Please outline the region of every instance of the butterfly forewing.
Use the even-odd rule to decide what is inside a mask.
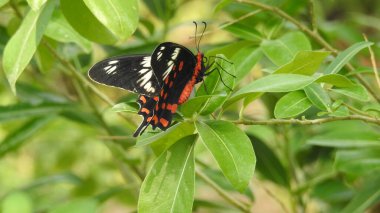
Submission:
[[[152,69],[151,64],[151,56],[147,55],[137,55],[133,56],[124,56],[116,57],[104,60],[94,65],[89,71],[89,77],[98,83],[125,89],[134,92],[150,96],[154,96],[160,92],[161,85]]]

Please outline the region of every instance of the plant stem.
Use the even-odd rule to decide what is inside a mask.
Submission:
[[[333,55],[337,56],[339,52],[339,51],[330,45],[318,32],[318,30],[312,30],[308,28],[308,27],[289,15],[287,13],[280,9],[276,7],[270,6],[256,1],[244,0],[236,0],[237,2],[249,4],[260,8],[264,10],[270,11],[287,20],[292,23],[298,28],[312,38],[323,47],[333,53]],[[362,75],[356,73],[355,76],[371,94],[378,102],[380,102],[380,98],[377,94],[373,89],[370,84],[367,83]],[[353,67],[351,64],[347,64],[347,66],[351,72],[355,69]]]
[[[201,171],[197,169],[196,170],[196,175],[209,185],[214,189],[215,189],[218,194],[231,204],[239,209],[243,212],[249,213],[250,211],[249,207],[243,204],[230,195],[224,190],[220,187],[205,174]]]
[[[346,120],[360,120],[368,123],[372,123],[380,126],[380,119],[378,118],[374,118],[366,116],[358,115],[349,115],[351,116],[337,117],[331,117],[316,119],[311,120],[303,119],[279,119],[259,120],[253,121],[247,120],[243,120],[231,121],[236,124],[251,125],[278,125],[289,124],[306,125],[310,125],[319,124],[337,121]]]
[[[377,84],[380,90],[380,80],[378,72],[377,67],[375,56],[371,46],[368,47],[371,59],[371,61],[373,68],[374,73]],[[365,34],[363,34],[365,41],[369,42],[368,41],[368,40]]]
[[[311,19],[311,25],[313,32],[317,32],[318,31],[317,22],[315,14],[315,4],[314,0],[309,0],[309,11]]]

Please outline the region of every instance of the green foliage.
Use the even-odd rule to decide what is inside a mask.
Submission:
[[[172,0],[143,1],[131,0],[0,0],[0,49],[1,67],[0,78],[0,211],[5,213],[20,212],[108,212],[116,210],[146,212],[273,212],[256,203],[263,201],[280,212],[333,212],[377,212],[380,201],[379,191],[380,151],[380,86],[376,80],[372,59],[379,64],[379,34],[378,19],[380,4],[353,1],[227,0],[198,1]],[[199,83],[187,102],[179,106],[170,128],[165,131],[148,129],[137,138],[130,137],[139,122],[137,96],[128,92],[93,84],[86,76],[88,69],[99,60],[117,55],[150,53],[160,42],[173,41],[195,50],[193,19],[208,21],[208,27],[200,42],[200,50],[204,52],[209,63],[215,62],[209,69],[203,82]],[[365,41],[359,32],[367,32],[370,41]],[[267,199],[261,192],[265,192],[275,199]],[[201,23],[198,27],[197,40],[202,30]],[[367,48],[373,48],[374,55],[368,53]]]

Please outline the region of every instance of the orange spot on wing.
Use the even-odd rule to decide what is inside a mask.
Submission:
[[[144,105],[146,103],[146,99],[145,96],[140,96],[140,99],[139,99]]]
[[[150,110],[146,108],[142,108],[141,111],[141,112],[145,112],[147,114],[151,113],[150,112]]]
[[[168,94],[169,93],[165,93],[164,98],[165,100],[167,98]]]
[[[183,61],[181,61],[179,65],[179,71],[182,71],[183,67]]]
[[[171,88],[173,86],[173,82],[172,80],[169,84],[169,88]]]
[[[165,118],[160,118],[160,123],[165,127],[167,127],[169,124],[168,120],[164,119]]]
[[[159,108],[158,104],[157,103],[155,109],[157,112]]]
[[[165,109],[166,104],[164,103],[163,102],[161,108],[164,109]]]
[[[171,113],[175,113],[177,109],[178,105],[176,104],[168,104],[166,109],[171,111]]]
[[[177,74],[175,71],[173,78],[176,78]]]
[[[164,90],[161,90],[160,94],[161,98],[164,94]]]
[[[147,122],[150,122],[152,120],[152,116],[147,118]]]
[[[165,80],[165,84],[168,84],[168,79],[169,81],[168,76]]]
[[[176,66],[175,64],[172,69],[173,70],[175,70]]]
[[[152,119],[155,125],[156,124],[158,123],[158,118],[155,114],[155,117],[154,115]]]
[[[153,101],[158,101],[159,99],[158,95],[157,97],[156,95],[153,99],[155,100]]]

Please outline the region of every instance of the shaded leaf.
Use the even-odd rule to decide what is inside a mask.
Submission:
[[[227,97],[227,94],[221,94],[219,95],[204,95],[195,97],[190,99],[183,104],[182,104],[180,109],[182,114],[187,117],[192,117],[195,112],[199,112],[203,105],[206,101],[213,97]]]
[[[238,191],[244,191],[253,175],[256,162],[255,154],[249,139],[242,130],[241,130],[232,123],[225,121],[209,121],[205,122],[196,122],[196,128],[203,142],[212,154],[224,174]]]
[[[345,76],[338,74],[328,74],[320,77],[315,81],[317,82],[321,82],[333,85],[337,87],[348,87],[355,86],[355,84],[349,79]]]
[[[94,16],[82,0],[74,0],[76,1],[68,0],[60,0],[60,7],[62,12],[66,19],[75,30],[84,37],[92,41],[103,44],[114,44],[117,40],[115,36]]]
[[[334,92],[350,97],[356,99],[360,101],[365,102],[369,101],[369,95],[367,91],[364,86],[360,85],[361,84],[357,84],[354,86],[341,88],[331,89]]]
[[[260,41],[261,39],[260,33],[256,30],[254,28],[250,27],[247,26],[238,22],[223,28],[225,30],[233,34],[235,37],[251,41]]]
[[[194,143],[196,139],[196,135],[192,135],[183,138],[176,143],[167,150],[161,154],[155,162],[152,168],[146,177],[141,187],[138,205],[138,212],[144,213],[153,212],[192,212],[192,208],[194,196],[195,175],[194,166]]]
[[[369,148],[356,149],[344,150],[338,150],[336,154],[335,161],[335,168],[339,171],[356,175],[364,175],[376,171],[380,171],[380,147],[371,147]]]
[[[54,116],[45,116],[47,117],[37,118],[32,120],[28,122],[22,126],[18,129],[8,135],[0,144],[0,157],[1,157],[10,152],[21,146],[26,140],[31,138],[35,133],[46,125],[51,121]]]
[[[244,78],[252,69],[257,62],[261,59],[262,55],[262,51],[256,46],[248,46],[241,49],[233,56],[232,61],[234,62],[236,73],[236,82],[238,82]]]
[[[277,118],[287,118],[294,117],[302,113],[308,109],[312,106],[312,104],[306,96],[304,92],[302,91],[293,91],[283,96],[276,104],[274,111],[274,116]]]

